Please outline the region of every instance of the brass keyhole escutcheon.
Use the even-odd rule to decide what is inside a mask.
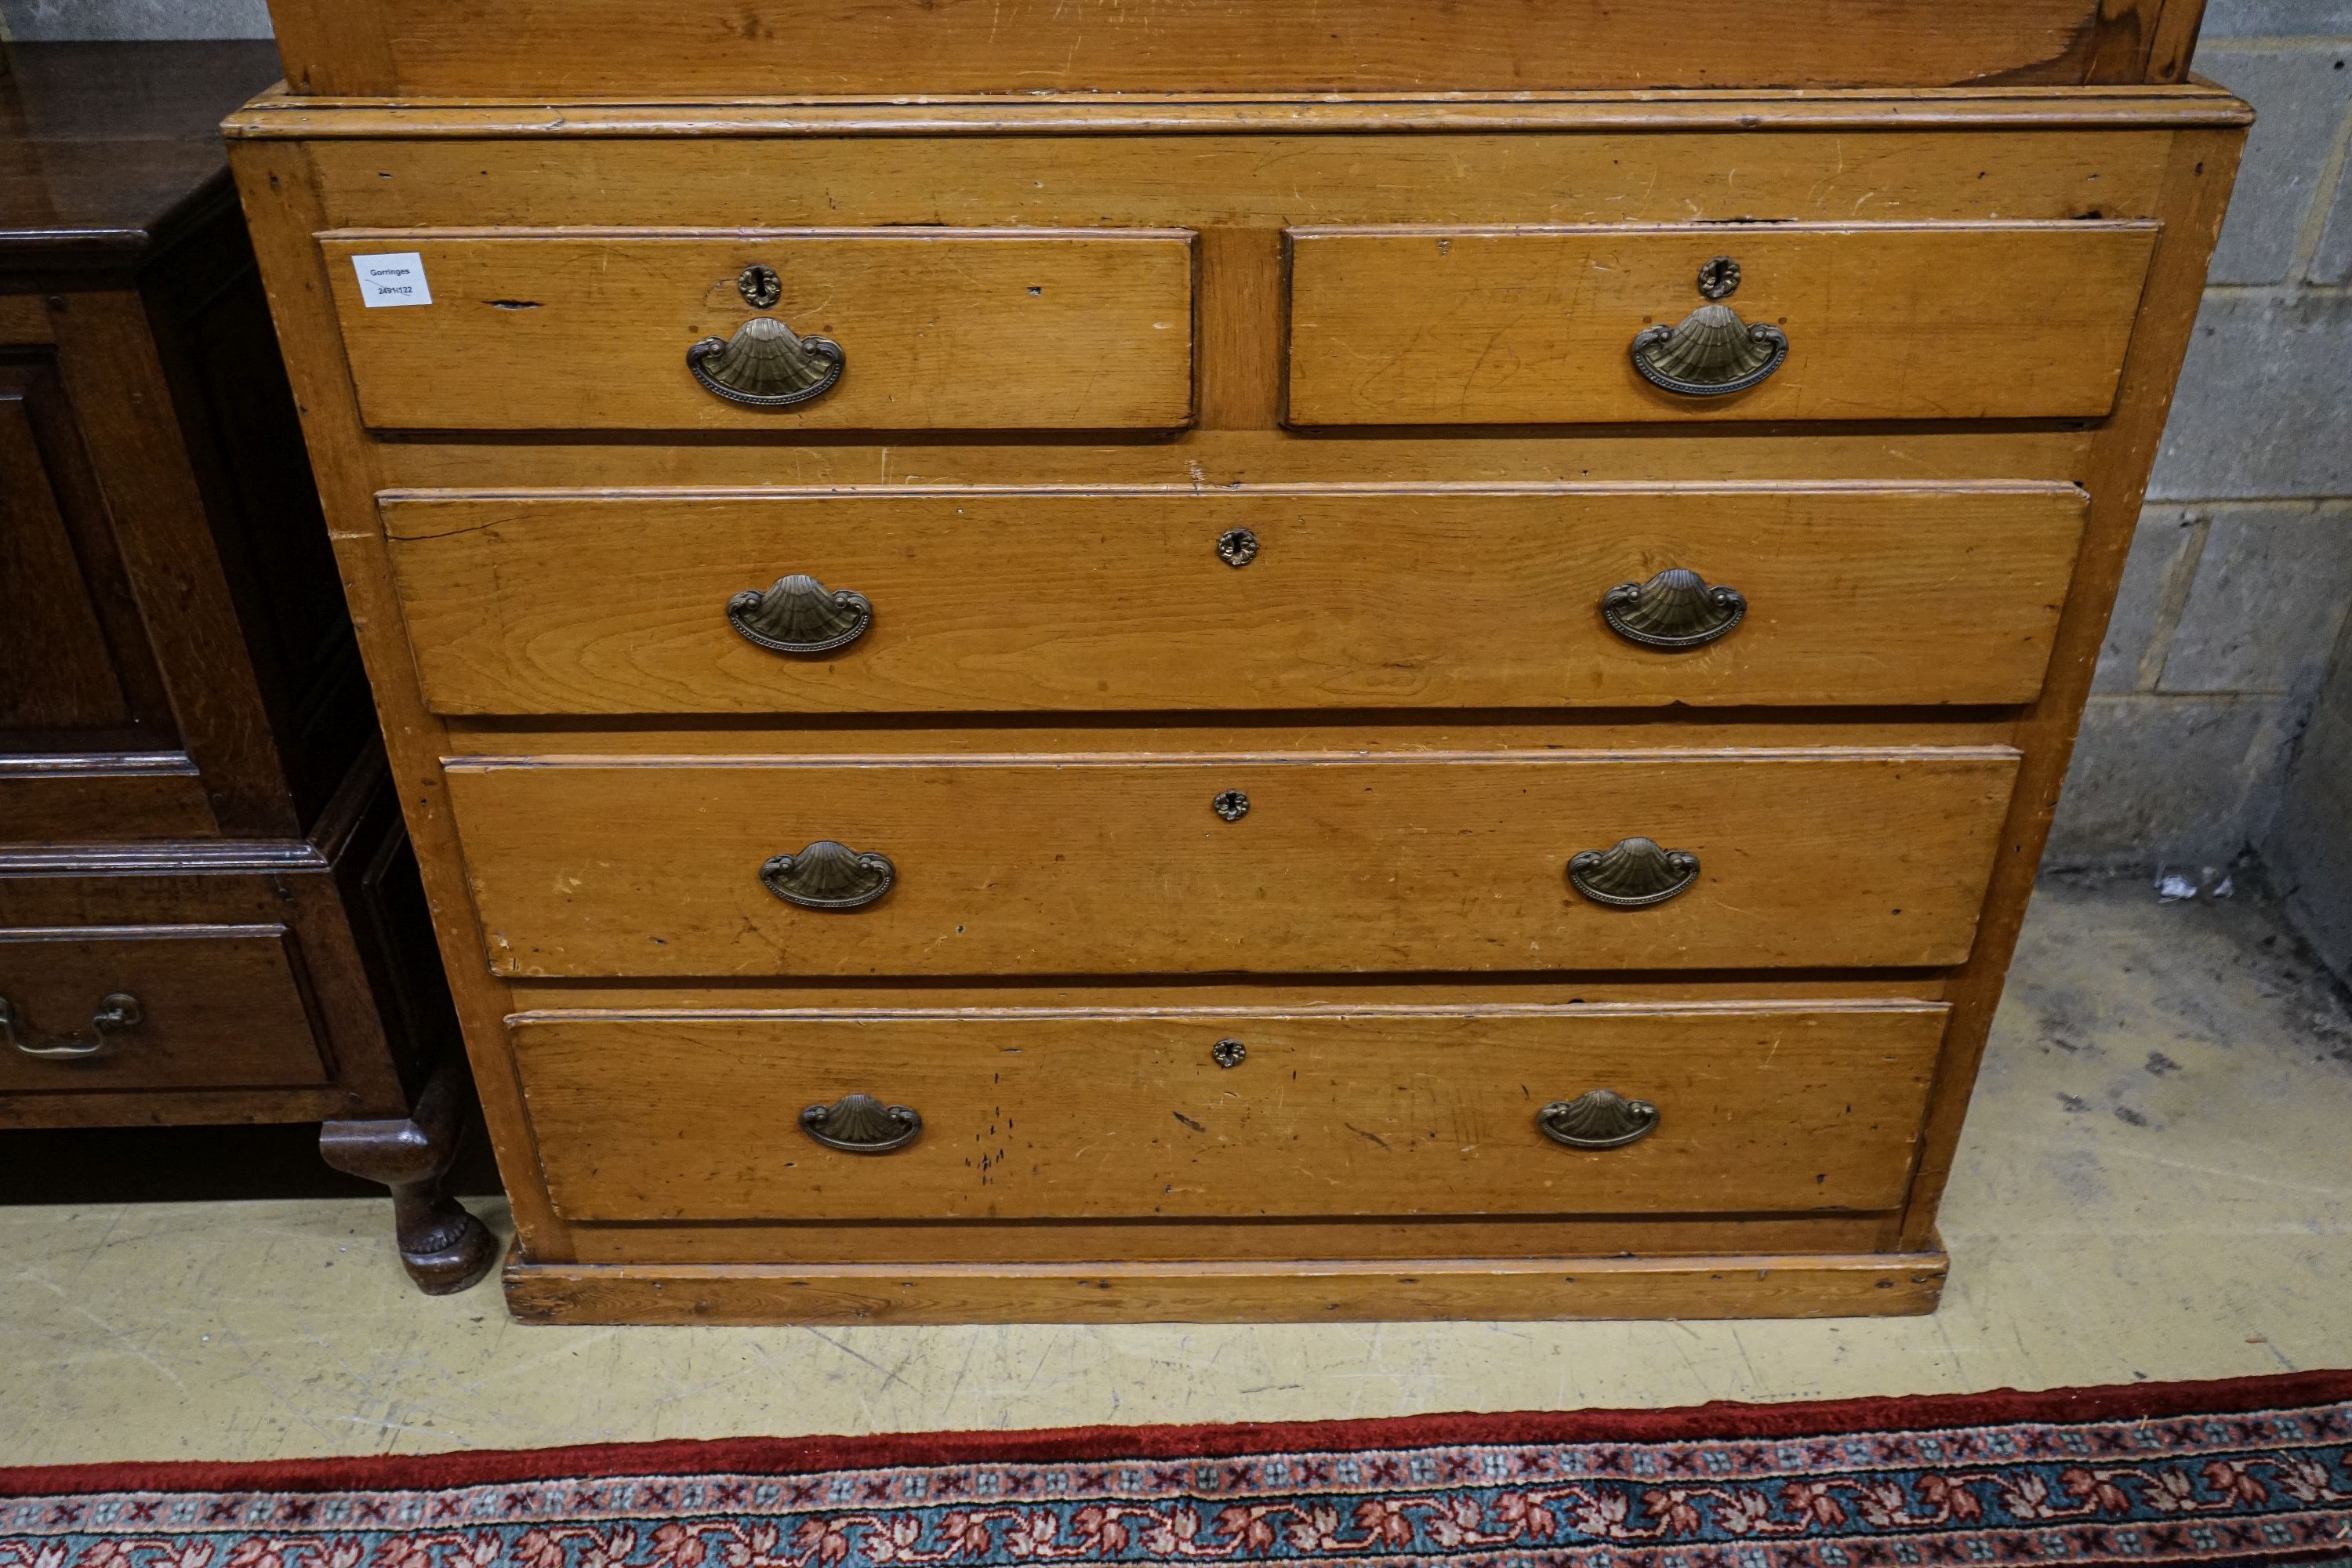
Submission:
[[[1736,259],[1727,256],[1718,256],[1703,264],[1698,274],[1698,289],[1709,300],[1719,300],[1727,298],[1737,290],[1741,280],[1741,268]]]
[[[1218,1041],[1212,1047],[1211,1054],[1215,1065],[1221,1068],[1230,1069],[1238,1067],[1245,1060],[1247,1053],[1244,1044],[1237,1039],[1225,1038]]]
[[[1249,813],[1251,803],[1247,795],[1238,790],[1228,790],[1219,793],[1213,800],[1213,809],[1219,817],[1228,823],[1238,822]]]
[[[747,267],[738,275],[737,287],[743,299],[755,309],[764,310],[773,307],[781,300],[781,279],[774,269],[763,264],[753,264]]]
[[[1219,557],[1229,566],[1236,569],[1247,566],[1256,558],[1261,545],[1257,537],[1250,529],[1239,528],[1224,531],[1217,541],[1216,548]]]

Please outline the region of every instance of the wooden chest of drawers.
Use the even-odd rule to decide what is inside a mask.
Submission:
[[[852,6],[827,0],[637,5],[278,1],[290,81],[228,128],[520,1234],[509,1299],[535,1320],[727,1321],[1812,1314],[1930,1310],[1945,1271],[1933,1221],[2249,116],[2183,74],[2195,4],[1750,6],[1703,38],[1646,7],[1355,4],[1343,42],[1288,0]]]

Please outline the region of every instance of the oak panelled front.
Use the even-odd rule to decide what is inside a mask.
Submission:
[[[1192,236],[1181,230],[749,230],[697,234],[580,230],[527,235],[415,230],[320,237],[363,419],[380,429],[667,430],[1178,428],[1192,420]],[[782,322],[793,333],[835,342],[844,365],[831,390],[793,406],[743,406],[704,387],[688,368],[688,350],[707,338],[731,339],[755,319]],[[430,304],[365,305],[355,258],[416,254]],[[755,305],[738,281],[754,265],[775,272],[778,299]]]
[[[2065,223],[1634,226],[1504,228],[1298,228],[1289,232],[1288,422],[1301,426],[2100,416],[2111,409],[2159,226],[2149,221]],[[1645,328],[1677,326],[1701,309],[1731,310],[1742,327],[1776,327],[1787,339],[1786,361],[1761,384],[1730,395],[1685,395],[1659,388],[1635,371],[1631,347]],[[1701,269],[1719,257],[1738,263],[1737,287],[1715,300],[1700,290]]]
[[[12,1016],[9,1047],[0,1049],[0,1090],[16,1093],[296,1087],[324,1084],[329,1077],[289,931],[278,925],[0,930],[0,992]],[[116,993],[135,998],[138,1018],[125,1026],[100,1028],[92,1021]]]
[[[966,975],[1736,968],[1949,964],[1967,956],[2018,758],[2006,747],[1774,752],[874,757],[841,759],[461,759],[446,777],[494,971],[551,976]],[[1639,837],[1699,858],[1696,880],[1667,902],[1633,910],[1591,902],[1565,879],[1570,858]],[[890,859],[896,879],[879,900],[849,911],[784,903],[762,883],[762,865],[826,839]]]
[[[799,1014],[522,1016],[511,1035],[553,1200],[565,1216],[586,1221],[946,1219],[1782,1212],[1885,1209],[1901,1198],[1948,1009],[1937,1004],[1402,1007],[1253,1012],[995,1010]],[[922,1124],[914,1142],[887,1154],[824,1148],[797,1125],[801,1110],[854,1092],[915,1110]],[[1538,1131],[1538,1112],[1599,1089],[1656,1106],[1656,1130],[1619,1149],[1570,1149]]]
[[[381,503],[409,635],[427,702],[446,714],[606,714],[1464,707],[2021,702],[2040,689],[2087,500],[2074,485],[1937,487],[1329,487],[1313,489],[966,489],[392,495]],[[1738,592],[1745,611],[1716,642],[1664,650],[1631,640],[1603,619],[1604,596],[1676,567]],[[738,632],[729,602],[791,574],[867,600],[872,621],[852,642],[814,656],[770,650]]]

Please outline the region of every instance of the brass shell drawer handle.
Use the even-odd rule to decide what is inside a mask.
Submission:
[[[91,1017],[92,1035],[43,1037],[35,1032],[30,1019],[7,997],[0,994],[0,1037],[21,1054],[37,1058],[57,1060],[86,1059],[105,1054],[124,1035],[143,1023],[143,1007],[136,994],[119,991],[101,997]]]
[[[923,1123],[919,1112],[904,1105],[888,1105],[871,1096],[854,1092],[829,1105],[816,1104],[805,1108],[800,1116],[801,1126],[814,1140],[826,1147],[851,1153],[883,1154],[906,1148],[919,1137]]]
[[[872,625],[874,607],[866,596],[851,590],[828,591],[813,576],[798,574],[780,578],[768,590],[747,590],[731,596],[726,606],[727,620],[739,634],[755,645],[782,654],[812,655],[835,650],[859,639]]]
[[[895,881],[895,866],[881,854],[857,852],[835,840],[819,840],[796,854],[779,854],[762,864],[760,880],[779,899],[805,909],[832,911],[856,910],[876,903],[889,891]]]
[[[1601,599],[1601,613],[1608,626],[1623,639],[1648,647],[1674,650],[1699,647],[1725,637],[1741,622],[1748,606],[1738,589],[1724,585],[1710,587],[1697,573],[1679,567],[1660,571],[1645,583],[1624,582],[1610,589]]]
[[[1610,1150],[1628,1145],[1652,1133],[1660,1122],[1659,1108],[1647,1101],[1628,1099],[1610,1089],[1599,1089],[1585,1093],[1571,1100],[1549,1103],[1536,1113],[1536,1125],[1545,1136],[1565,1146],[1585,1150]]]
[[[1568,879],[1578,892],[1593,902],[1615,908],[1640,908],[1664,903],[1689,889],[1701,872],[1698,858],[1689,852],[1666,849],[1647,837],[1627,837],[1607,850],[1583,850],[1569,859]]]
[[[1713,302],[1697,309],[1675,327],[1653,326],[1633,338],[1630,353],[1635,369],[1646,380],[1669,393],[1695,397],[1728,395],[1752,388],[1777,373],[1790,353],[1789,340],[1780,329],[1768,323],[1746,324],[1730,306]]]
[[[823,395],[838,382],[845,367],[845,353],[838,344],[823,337],[801,337],[781,320],[763,316],[748,321],[730,339],[712,337],[698,341],[687,351],[687,363],[698,382],[715,395],[740,405],[764,407],[785,407],[806,403]]]

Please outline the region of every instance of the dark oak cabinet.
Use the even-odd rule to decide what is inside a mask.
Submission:
[[[0,1148],[13,1128],[319,1121],[329,1162],[394,1187],[404,1261],[426,1290],[457,1289],[481,1277],[495,1252],[488,1232],[437,1191],[468,1087],[414,859],[393,792],[299,423],[217,131],[220,117],[278,75],[275,50],[262,44],[15,45],[0,75]]]

